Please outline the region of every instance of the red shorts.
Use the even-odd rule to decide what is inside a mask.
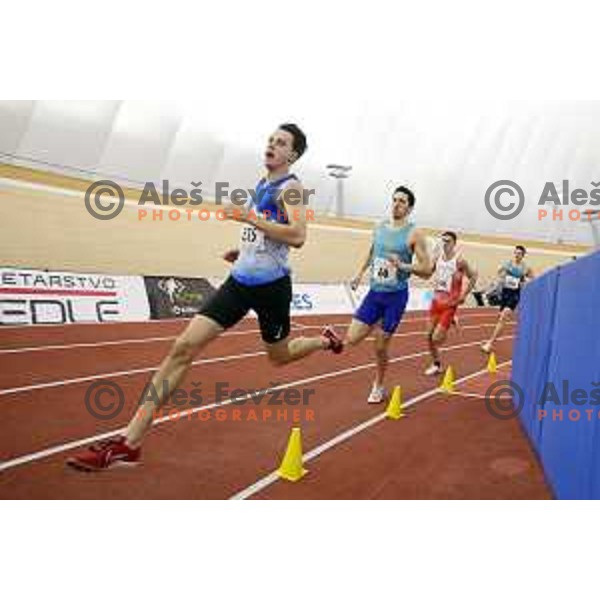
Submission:
[[[433,323],[442,327],[442,329],[447,330],[450,328],[458,307],[456,306],[448,306],[448,303],[455,298],[452,297],[446,294],[435,294],[430,309],[430,318]]]

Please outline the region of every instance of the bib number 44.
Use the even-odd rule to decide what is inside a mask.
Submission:
[[[376,258],[373,265],[373,277],[376,282],[382,284],[390,284],[395,282],[397,278],[397,269],[388,259]]]

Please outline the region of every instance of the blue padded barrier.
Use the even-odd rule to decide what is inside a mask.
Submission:
[[[520,416],[523,425],[542,462],[547,478],[557,497],[563,499],[577,499],[600,498],[600,251],[544,274],[525,288],[520,309],[518,332],[513,351],[513,380],[525,391],[525,404]]]
[[[538,452],[541,433],[540,421],[538,417],[538,406],[535,399],[547,379],[547,372],[551,349],[555,315],[555,307],[560,269],[555,269],[534,280],[524,288],[519,306],[517,335],[513,347],[513,358],[512,379],[523,391],[525,403],[520,414],[521,421],[534,447]]]

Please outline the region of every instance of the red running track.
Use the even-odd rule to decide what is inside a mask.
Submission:
[[[77,473],[63,466],[66,456],[91,441],[111,435],[124,427],[150,376],[183,326],[185,321],[34,327],[7,327],[0,329],[0,498],[229,498],[235,496],[265,498],[546,498],[551,496],[535,458],[516,421],[499,421],[487,413],[483,400],[474,396],[442,396],[434,392],[439,382],[421,375],[427,363],[424,313],[409,313],[392,343],[389,385],[402,385],[405,402],[415,401],[407,418],[395,422],[378,419],[384,407],[365,404],[372,380],[373,358],[369,342],[338,357],[325,352],[276,370],[267,362],[254,320],[249,319],[211,344],[196,360],[182,387],[201,391],[202,405],[193,407],[183,401],[155,425],[144,446],[143,464],[134,469],[118,469],[96,474]],[[496,310],[463,310],[460,329],[451,332],[443,358],[456,369],[459,378],[480,372],[487,363],[478,346],[490,333],[497,316]],[[277,467],[295,418],[301,425],[309,475],[294,485],[269,476]],[[105,420],[94,417],[85,406],[86,390],[107,379],[118,385],[124,393],[123,410]],[[316,335],[325,321],[347,326],[348,316],[296,318],[293,335]],[[230,396],[270,387],[281,390],[279,397],[269,393],[257,404],[250,400],[232,405]],[[492,379],[484,372],[457,387],[483,392]],[[498,345],[498,362],[510,360],[512,324]],[[281,392],[304,394],[307,404],[281,404]],[[221,385],[222,401],[215,407],[215,393]]]

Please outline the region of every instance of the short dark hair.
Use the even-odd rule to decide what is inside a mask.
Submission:
[[[295,124],[291,123],[287,123],[280,125],[278,129],[285,131],[289,133],[293,136],[293,150],[297,153],[299,158],[304,154],[307,148],[307,141],[306,136],[302,130]]]
[[[516,245],[515,248],[517,250],[521,250],[525,255],[527,252],[526,248],[522,245]]]
[[[397,193],[403,193],[407,195],[408,197],[408,203],[411,208],[414,207],[416,200],[414,193],[407,187],[405,186],[398,186],[394,191],[394,195]]]
[[[455,243],[457,242],[457,235],[455,232],[451,231],[446,231],[442,233],[442,236],[448,236],[452,238]]]

